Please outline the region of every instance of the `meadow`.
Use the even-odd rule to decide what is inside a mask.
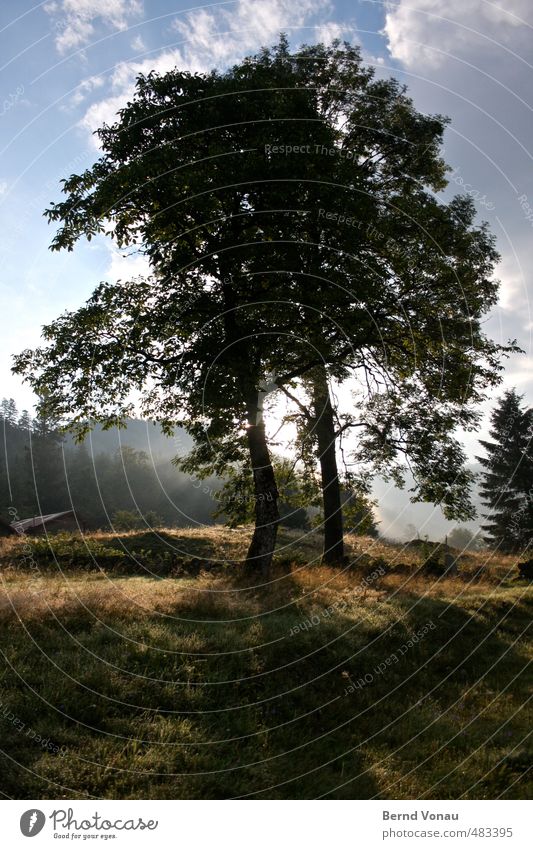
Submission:
[[[531,640],[527,639],[533,611],[532,583],[518,578],[516,558],[485,552],[461,554],[457,575],[445,576],[427,562],[432,552],[423,544],[408,547],[363,537],[347,536],[348,560],[344,570],[320,566],[320,535],[281,529],[272,579],[266,587],[256,584],[239,566],[249,540],[250,530],[218,528],[52,537],[1,540],[0,648],[5,662],[0,685],[1,770],[0,790],[4,798],[110,798],[211,799],[215,798],[338,799],[522,799],[531,796]]]

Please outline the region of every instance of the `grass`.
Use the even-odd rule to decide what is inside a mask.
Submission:
[[[54,540],[55,558],[40,541],[4,539],[1,550],[0,645],[5,661],[0,684],[1,771],[0,792],[11,798],[401,798],[529,798],[531,794],[531,643],[526,639],[533,612],[531,584],[517,579],[514,559],[485,552],[465,555],[458,576],[437,578],[424,572],[422,552],[363,538],[348,538],[351,565],[342,571],[320,566],[320,537],[283,530],[272,581],[265,587],[250,585],[236,565],[245,551],[249,530],[208,529],[114,535],[100,533],[89,536],[90,557],[65,536]]]

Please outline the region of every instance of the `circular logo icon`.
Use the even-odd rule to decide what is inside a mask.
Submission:
[[[45,815],[41,810],[35,809],[30,809],[23,813],[20,819],[20,828],[23,835],[28,837],[32,837],[36,835],[41,831],[45,824],[46,819]]]

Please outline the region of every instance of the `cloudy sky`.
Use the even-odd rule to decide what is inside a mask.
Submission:
[[[24,0],[3,0],[0,13],[2,91],[0,97],[0,208],[2,243],[0,372],[0,396],[14,396],[20,407],[32,405],[31,395],[10,372],[10,354],[38,341],[40,327],[65,309],[78,307],[99,280],[121,277],[142,267],[138,259],[125,259],[103,240],[79,245],[73,253],[49,253],[52,231],[41,215],[44,208],[59,196],[59,179],[88,166],[98,155],[91,132],[115,113],[130,95],[136,74],[154,69],[164,71],[177,65],[195,71],[224,66],[248,52],[275,41],[281,29],[288,33],[292,46],[338,36],[361,44],[367,62],[376,66],[379,74],[392,74],[406,82],[419,110],[447,114],[452,120],[446,134],[445,157],[453,169],[448,194],[466,190],[475,198],[480,219],[488,220],[497,238],[502,260],[498,273],[501,283],[501,303],[487,321],[487,331],[502,343],[515,337],[526,353],[508,362],[505,384],[518,387],[533,405],[530,293],[533,258],[533,160],[532,156],[533,4],[530,0],[397,0],[231,0],[208,4],[162,0],[52,0],[40,4]],[[400,534],[408,521],[432,536],[446,527],[437,509],[410,506],[406,498],[380,488],[380,510],[384,531]],[[470,436],[468,446],[474,455],[477,442]]]

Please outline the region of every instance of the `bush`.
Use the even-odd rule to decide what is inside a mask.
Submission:
[[[531,558],[530,560],[516,564],[519,571],[519,577],[525,579],[529,580],[533,580],[533,561]]]
[[[144,514],[144,523],[151,529],[161,527],[164,523],[162,518],[156,511],[150,510]]]
[[[50,561],[56,561],[62,566],[71,566],[81,568],[96,566],[109,566],[125,560],[127,556],[125,552],[105,545],[92,537],[85,537],[68,533],[60,533],[47,537],[28,537],[25,542],[31,546],[31,552],[35,560]]]
[[[117,510],[112,517],[112,525],[114,529],[124,531],[140,529],[144,524],[141,516],[133,511],[123,510]]]

